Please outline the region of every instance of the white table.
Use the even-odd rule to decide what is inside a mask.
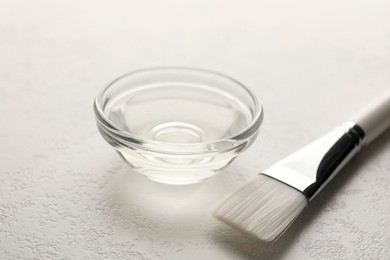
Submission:
[[[258,172],[346,119],[356,110],[390,88],[390,2],[385,0],[359,1],[229,1],[225,0],[109,1],[11,1],[1,0],[0,8],[0,259],[9,259],[309,259],[390,259],[390,132],[367,149],[355,160],[318,196],[286,234],[275,244],[262,244],[212,219],[209,209],[225,195],[256,176]],[[95,126],[92,102],[97,91],[112,79],[126,72],[141,68],[168,65],[198,67],[223,72],[243,82],[255,92],[265,107],[265,118],[259,138],[250,148],[221,174],[198,185],[174,187],[153,183],[134,173],[101,138]]]

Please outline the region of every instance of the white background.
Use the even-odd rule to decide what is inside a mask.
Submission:
[[[225,0],[185,1],[42,1],[2,1],[0,5],[0,259],[9,259],[329,259],[390,259],[390,132],[370,146],[355,160],[313,202],[284,236],[275,244],[265,244],[243,235],[210,217],[210,209],[217,201],[254,177],[263,169],[345,120],[355,111],[390,88],[390,2],[385,0],[329,1],[229,1]],[[241,81],[255,92],[265,109],[265,119],[258,140],[220,175],[199,185],[174,187],[153,183],[134,173],[99,135],[95,125],[92,103],[95,95],[105,84],[123,73],[140,68],[166,65],[198,67],[222,72]]]

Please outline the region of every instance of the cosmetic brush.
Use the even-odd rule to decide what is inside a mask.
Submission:
[[[251,182],[235,192],[216,207],[214,214],[216,218],[246,233],[252,234],[262,240],[270,242],[276,240],[292,223],[302,211],[341,169],[348,162],[364,147],[369,144],[390,127],[390,91],[365,108],[344,124],[336,128],[282,160],[276,163],[261,173]]]

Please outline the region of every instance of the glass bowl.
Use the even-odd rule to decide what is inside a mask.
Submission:
[[[106,87],[97,95],[94,105],[98,129],[106,141],[115,148],[128,163],[138,172],[155,181],[170,184],[189,184],[199,182],[214,175],[229,164],[235,157],[250,146],[256,137],[263,117],[262,109],[253,93],[243,85],[231,78],[221,74],[199,69],[179,68],[155,68],[132,72],[116,79]]]

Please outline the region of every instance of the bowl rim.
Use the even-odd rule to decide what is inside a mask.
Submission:
[[[190,151],[197,148],[207,146],[209,147],[218,144],[226,142],[230,144],[224,150],[232,149],[232,141],[236,142],[241,140],[245,140],[250,137],[256,134],[262,122],[264,112],[261,104],[255,95],[250,89],[240,82],[231,77],[221,73],[206,69],[187,67],[171,66],[163,67],[152,67],[135,70],[124,74],[116,78],[99,91],[94,101],[94,110],[99,127],[104,127],[105,132],[116,138],[120,138],[122,142],[135,144],[141,147],[145,144],[153,148],[144,150],[156,150],[164,152],[170,146],[176,150],[180,147],[184,153],[184,151]],[[139,73],[158,71],[165,71],[163,70],[170,71],[174,70],[181,71],[198,72],[226,79],[230,81],[248,93],[254,105],[254,115],[250,123],[241,130],[234,134],[221,139],[217,139],[208,141],[193,143],[173,143],[153,140],[130,133],[120,128],[114,124],[109,119],[103,110],[104,105],[103,101],[103,97],[107,90],[123,79]]]

